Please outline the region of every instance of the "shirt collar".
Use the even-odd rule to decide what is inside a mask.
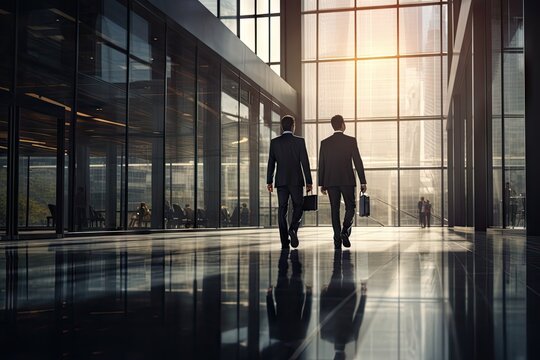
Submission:
[[[283,131],[282,135],[287,134],[291,134],[292,136],[293,132],[291,131]]]
[[[343,133],[343,131],[341,130],[335,130],[334,133]]]

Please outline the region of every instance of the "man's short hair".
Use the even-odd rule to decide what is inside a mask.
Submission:
[[[336,115],[331,118],[331,123],[334,130],[339,130],[341,129],[344,122],[344,120],[342,116],[340,115]]]
[[[295,123],[295,118],[290,115],[285,115],[281,120],[281,124],[283,131],[292,131],[292,129]]]

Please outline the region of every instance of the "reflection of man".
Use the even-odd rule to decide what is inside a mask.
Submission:
[[[289,235],[290,237],[290,245],[295,249],[299,244],[297,233],[303,213],[302,207],[303,205],[303,188],[305,184],[307,192],[312,191],[312,180],[306,146],[304,138],[294,136],[295,121],[292,116],[287,115],[282,118],[281,125],[283,131],[282,135],[271,140],[268,164],[267,169],[267,188],[269,192],[273,192],[274,182],[274,172],[277,162],[277,169],[275,177],[275,187],[277,188],[279,209],[278,210],[278,222],[282,248],[289,248]],[[287,221],[287,215],[289,198],[291,198],[293,205],[293,211],[291,223],[288,228]]]
[[[510,182],[506,182],[505,187],[505,196],[507,217],[506,225],[510,225],[515,228],[515,226],[517,211],[516,192],[511,185]]]
[[[246,203],[242,203],[242,207],[240,213],[240,224],[241,226],[245,226],[249,225],[249,210]]]
[[[423,229],[425,226],[425,202],[424,197],[421,197],[420,200],[417,205],[418,209],[419,224]]]
[[[289,358],[305,338],[310,320],[312,300],[312,292],[310,287],[306,287],[306,291],[304,291],[304,284],[301,276],[302,272],[302,266],[298,258],[298,254],[297,250],[293,250],[290,256],[292,267],[292,274],[289,280],[287,275],[288,271],[288,259],[289,249],[282,250],[279,259],[277,285],[269,288],[266,296],[270,337],[280,341],[279,346],[265,350],[265,357],[272,358]]]
[[[336,249],[334,255],[333,272],[329,285],[322,289],[320,303],[321,337],[325,340],[334,343],[335,359],[345,359],[345,347],[347,343],[354,341],[358,338],[361,324],[363,320],[366,300],[366,294],[367,290],[366,283],[361,283],[361,297],[357,307],[357,295],[355,286],[353,268],[350,258],[350,252],[346,251],[342,253],[341,249]]]
[[[352,164],[353,162],[361,184],[361,192],[367,192],[367,183],[364,171],[363,163],[359,152],[357,142],[355,138],[343,134],[346,128],[344,120],[341,115],[336,115],[330,120],[335,133],[322,141],[320,145],[319,166],[319,171],[318,175],[321,191],[325,196],[328,192],[331,208],[331,216],[334,233],[334,244],[335,248],[341,248],[342,243],[344,247],[351,247],[350,238],[356,204],[355,195],[356,182]],[[342,228],[340,222],[340,207],[342,195],[345,203],[345,214]]]

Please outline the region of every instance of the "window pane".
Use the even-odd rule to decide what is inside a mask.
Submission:
[[[419,58],[404,58],[400,59],[400,114],[402,117],[413,116],[441,116],[441,80],[440,57],[421,57]]]
[[[319,119],[322,121],[329,121],[331,117],[337,114],[341,114],[346,119],[354,119],[355,115],[354,77],[355,79],[354,68],[355,64],[353,60],[346,62],[341,62],[319,63],[319,80],[318,89]]]
[[[357,45],[358,57],[391,56],[397,54],[397,13],[396,9],[379,9],[377,10],[366,10],[357,12]]]
[[[0,229],[3,229],[2,234],[5,233],[6,224],[7,204],[7,166],[8,144],[7,134],[8,132],[8,117],[9,113],[7,107],[2,106],[0,109],[0,188],[2,192],[0,195]]]
[[[397,115],[397,59],[386,59],[384,60],[366,60],[358,61],[358,99],[358,114],[359,118],[395,118]]]
[[[401,121],[399,125],[400,127],[400,158],[401,166],[441,166],[441,120],[424,120],[420,121]]]
[[[13,58],[13,46],[15,30],[14,32],[15,14],[14,10],[15,6],[15,1],[3,1],[0,7],[0,44],[2,44],[2,55],[0,58],[0,90],[8,90],[12,88]]]
[[[438,2],[441,0],[399,0],[400,4],[404,4],[421,3],[431,3]]]
[[[316,15],[314,14],[302,15],[302,60],[316,60],[316,30]]]
[[[267,0],[257,0],[257,14],[265,14],[269,13],[269,1]]]
[[[261,96],[259,111],[259,167],[260,199],[260,212],[259,214],[260,226],[270,226],[270,195],[266,189],[265,185],[267,180],[266,174],[271,136],[271,123],[270,106],[269,102],[265,97]]]
[[[280,55],[281,57],[280,48],[280,16],[271,17],[270,24],[270,62],[280,62]]]
[[[167,106],[165,139],[166,143],[165,164],[165,224],[167,228],[193,227],[195,218],[195,134],[196,88],[195,77],[196,69],[195,46],[190,46],[188,42],[173,31],[169,29],[168,34],[169,39],[167,53]]]
[[[317,0],[302,0],[302,11],[309,11],[316,10],[317,8]]]
[[[357,0],[357,6],[359,7],[370,6],[385,5],[389,5],[396,4],[396,0]]]
[[[280,11],[280,0],[270,0],[270,12],[273,13],[279,13]]]
[[[323,13],[319,14],[319,59],[328,59],[354,57],[354,44],[355,40],[354,33],[354,12],[339,12],[335,13]]]
[[[524,114],[525,101],[524,80],[524,57],[523,53],[506,53],[503,55],[504,67],[504,111],[506,115],[520,115]]]
[[[397,122],[358,122],[356,136],[360,153],[365,168],[397,167]]]
[[[319,0],[319,9],[328,9],[347,8],[354,7],[355,0]]]
[[[366,177],[368,184],[368,194],[370,197],[370,206],[371,214],[369,218],[357,217],[357,222],[359,226],[398,226],[398,208],[397,199],[398,195],[397,182],[397,170],[385,171],[378,171],[366,171]],[[358,193],[356,199],[359,200],[360,190],[357,189]]]
[[[251,15],[255,14],[255,0],[244,0],[240,1],[240,15]]]
[[[237,20],[235,19],[221,19],[222,23],[235,35],[237,35]]]
[[[266,63],[269,62],[269,18],[257,18],[257,49],[256,53],[261,60]]]
[[[400,54],[434,53],[440,51],[440,5],[432,6],[410,7],[400,8]]]
[[[303,100],[304,120],[307,121],[316,120],[316,63],[307,63],[302,65],[303,71]]]
[[[243,42],[254,52],[255,52],[255,19],[241,19],[240,28],[240,37]]]
[[[317,159],[318,157],[318,146],[319,142],[317,138],[317,125],[313,124],[305,123],[303,127],[304,127],[303,138],[304,136],[306,144],[311,170],[317,169],[318,165]]]
[[[239,200],[240,206],[239,214],[240,226],[257,226],[259,215],[259,203],[258,160],[259,160],[257,136],[258,132],[259,98],[259,91],[246,83],[242,83],[240,95],[240,123],[239,152],[240,156],[239,160],[240,186]],[[264,189],[264,182],[260,184]]]
[[[220,90],[219,86],[220,80],[219,63],[208,54],[200,54],[198,59],[197,94],[198,109],[197,114],[197,196],[196,222],[198,227],[219,227],[219,166],[220,162],[219,153],[219,141],[220,123],[219,116]]]
[[[237,14],[237,1],[235,0],[221,0],[219,1],[220,5],[220,12],[219,16],[221,17],[226,16],[236,16]]]
[[[221,107],[221,203],[220,218],[222,227],[235,226],[239,226],[238,180],[238,162],[239,132],[239,109],[238,105],[239,91],[238,77],[232,73],[224,72],[222,78]]]
[[[433,170],[427,169],[425,170],[406,170],[400,172],[400,183],[401,187],[400,191],[401,217],[401,226],[419,226],[419,217],[418,204],[420,197],[424,197],[425,200],[429,200],[431,205],[431,225],[440,226],[441,222],[441,170]]]
[[[144,227],[161,228],[163,223],[163,200],[161,196],[154,196],[158,191],[163,192],[164,156],[163,152],[164,72],[165,68],[164,49],[164,38],[165,30],[164,23],[139,6],[134,6],[131,15],[131,35],[132,53],[136,58],[130,59],[129,100],[128,179],[128,207],[130,222],[128,227]]]

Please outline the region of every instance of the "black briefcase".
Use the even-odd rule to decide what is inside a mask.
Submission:
[[[306,195],[305,197],[304,195],[303,210],[306,211],[316,211],[318,208],[318,195]]]
[[[360,197],[359,204],[359,215],[362,217],[366,217],[370,216],[370,200],[369,196],[368,196],[363,193],[362,193]]]

